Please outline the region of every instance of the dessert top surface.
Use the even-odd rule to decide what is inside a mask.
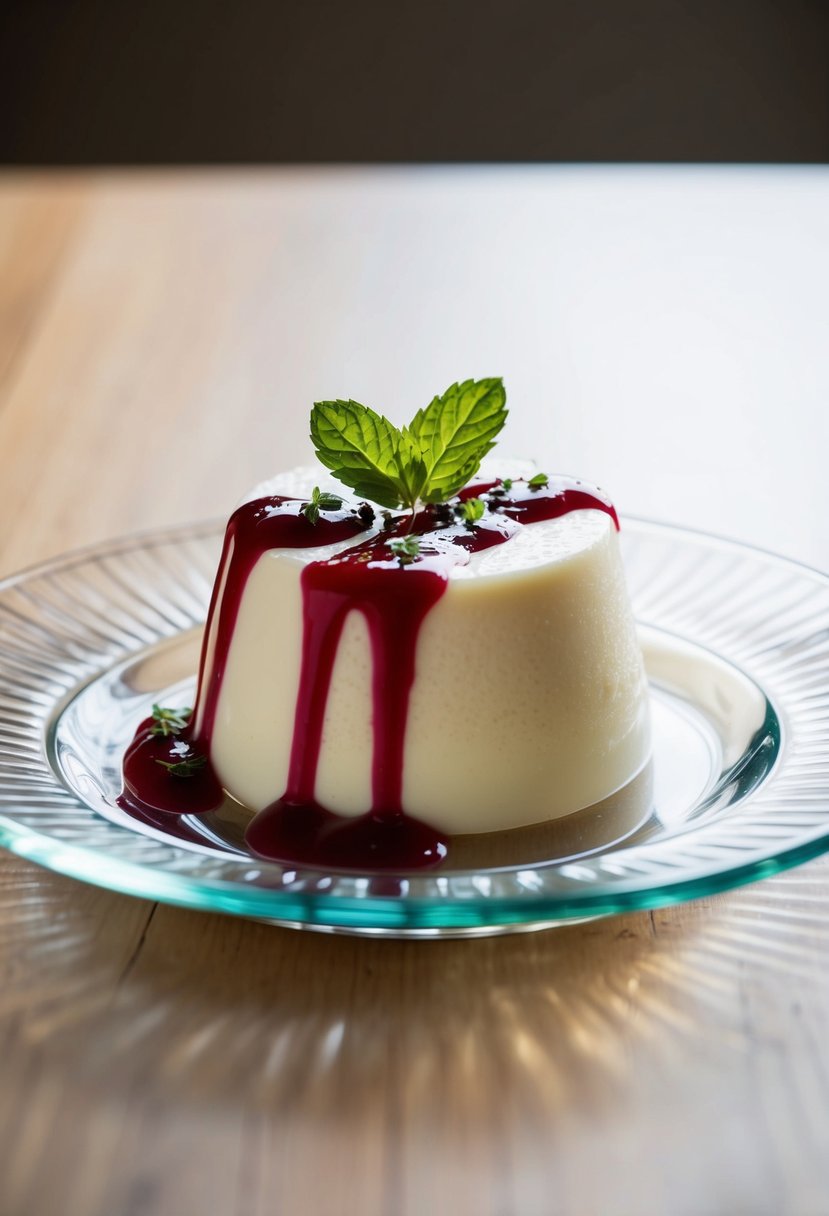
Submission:
[[[433,570],[453,580],[508,575],[576,557],[604,539],[616,520],[608,499],[592,485],[567,477],[551,477],[548,486],[531,490],[527,483],[536,470],[526,462],[507,460],[486,463],[471,485],[460,494],[460,500],[480,496],[484,512],[471,524],[443,509],[427,508],[420,512],[410,530],[411,516],[406,512],[385,512],[375,507],[375,518],[368,527],[342,539],[336,532],[355,516],[360,500],[346,492],[340,484],[317,468],[302,466],[277,475],[255,486],[239,505],[261,502],[263,511],[297,516],[317,485],[341,499],[342,508],[324,512],[323,527],[310,544],[273,545],[268,552],[301,564],[324,561],[370,563],[374,567],[399,567],[399,557],[388,547],[410,536],[417,546],[416,567]],[[569,496],[568,511],[557,515],[553,501]],[[508,495],[499,489],[502,478],[510,477]],[[571,505],[575,493],[577,506]]]

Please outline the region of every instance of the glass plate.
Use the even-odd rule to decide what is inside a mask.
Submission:
[[[230,802],[215,815],[181,821],[178,837],[134,822],[116,807],[122,749],[153,701],[191,703],[199,635],[219,551],[222,528],[217,522],[130,538],[70,555],[0,583],[0,845],[54,870],[127,894],[320,930],[412,937],[472,935],[547,927],[564,920],[664,905],[745,883],[814,857],[829,848],[829,579],[820,573],[758,550],[667,525],[627,519],[622,534],[624,558],[651,681],[655,738],[653,764],[614,799],[547,827],[458,841],[446,866],[434,872],[398,876],[303,870],[258,861],[243,851],[241,809]]]

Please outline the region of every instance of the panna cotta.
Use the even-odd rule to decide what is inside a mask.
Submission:
[[[601,490],[571,478],[477,472],[506,416],[503,382],[491,379],[454,384],[401,430],[353,400],[316,403],[310,429],[319,458],[354,495],[312,469],[294,470],[256,488],[228,522],[204,633],[194,709],[154,707],[125,754],[122,805],[139,816],[211,812],[228,793],[250,813],[245,840],[252,854],[289,863],[368,869],[411,869],[440,863],[452,838],[546,824],[605,801],[644,771],[651,751],[646,677],[624,579],[615,509]]]
[[[297,514],[316,482],[313,470],[268,482],[235,518],[264,515],[253,528],[273,527],[273,542],[257,552],[240,589],[232,567],[240,562],[235,534],[226,548],[208,633],[194,727],[196,737],[209,735],[211,763],[221,783],[236,799],[258,812],[286,794],[348,818],[393,808],[449,834],[500,831],[566,815],[602,800],[628,782],[649,758],[649,731],[643,665],[625,587],[615,516],[607,501],[583,484],[557,479],[533,491],[521,480],[493,496],[500,483],[466,493],[485,504],[484,514],[470,526],[454,516],[445,523],[426,510],[417,524],[418,553],[400,564],[378,511],[367,530],[336,539],[360,522],[356,504],[328,514],[328,532]],[[295,547],[280,543],[279,523],[309,534]]]

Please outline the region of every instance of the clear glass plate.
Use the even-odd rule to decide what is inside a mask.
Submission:
[[[222,527],[214,523],[130,538],[67,556],[0,583],[0,845],[54,870],[127,894],[320,930],[421,938],[538,929],[566,920],[664,905],[752,881],[813,857],[829,848],[829,578],[803,566],[738,544],[660,524],[627,519],[622,531],[624,557],[651,683],[655,733],[654,762],[616,798],[550,826],[457,841],[447,864],[435,872],[396,876],[298,870],[256,860],[244,851],[242,809],[230,802],[213,816],[184,820],[176,836],[132,821],[117,808],[122,750],[153,701],[191,703],[198,642],[220,545]]]

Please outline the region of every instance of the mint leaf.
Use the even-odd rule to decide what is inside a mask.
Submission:
[[[543,473],[539,473],[532,477],[527,483],[530,490],[535,491],[542,488],[546,488],[549,484],[549,479],[547,475]]]
[[[203,769],[207,763],[206,756],[196,753],[192,753],[176,761],[165,761],[156,757],[156,762],[167,770],[170,775],[177,777],[191,777]]]
[[[330,493],[320,491],[319,486],[314,486],[310,500],[301,507],[300,511],[313,526],[318,522],[320,510],[339,510],[343,504],[342,498]]]
[[[460,509],[463,520],[466,524],[471,526],[483,516],[485,509],[485,504],[481,498],[473,497],[463,501],[460,505]]]
[[[318,494],[317,502],[321,510],[330,511],[335,511],[340,509],[343,504],[343,500],[339,497],[330,493],[324,492]]]
[[[192,708],[175,709],[163,707],[153,703],[152,710],[153,723],[150,729],[151,735],[166,737],[179,734],[187,725],[192,714]]]
[[[398,560],[401,566],[411,564],[420,552],[420,543],[416,536],[406,536],[402,538],[393,539],[388,542],[388,547],[392,553]]]
[[[414,507],[425,475],[423,459],[412,441],[383,416],[354,400],[315,402],[311,416],[311,438],[319,458],[343,483],[351,487],[359,495],[388,508],[397,508],[403,505]]]
[[[501,378],[490,378],[477,381],[469,380],[453,385],[417,414],[408,429],[408,433],[421,451],[425,467],[425,477],[418,496],[425,502],[435,503],[447,500],[460,490],[477,472],[482,458],[490,451],[507,417],[506,396]]]

